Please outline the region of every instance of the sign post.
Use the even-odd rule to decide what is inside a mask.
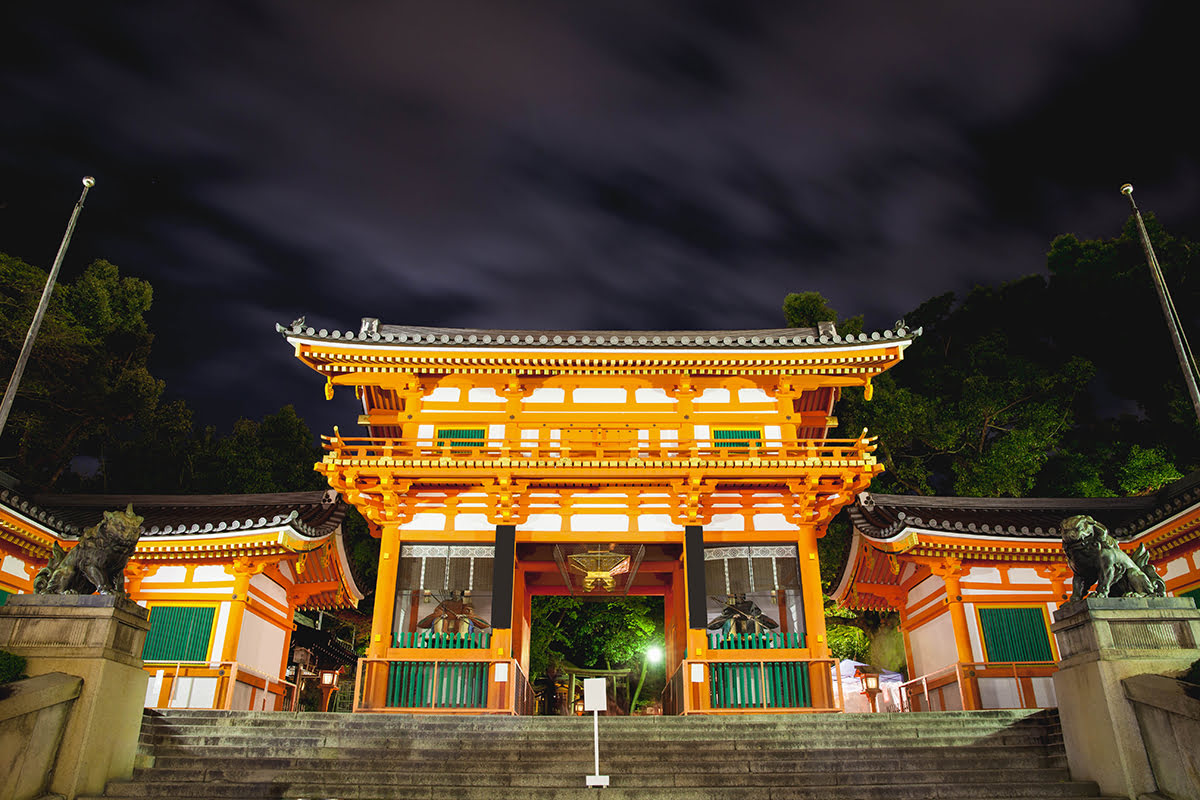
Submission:
[[[598,711],[607,709],[606,686],[606,680],[602,678],[587,678],[583,680],[584,688],[584,711],[592,711],[593,715],[595,766],[595,774],[586,776],[586,786],[590,788],[605,788],[609,786],[609,776],[599,774]]]

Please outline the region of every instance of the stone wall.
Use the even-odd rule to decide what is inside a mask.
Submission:
[[[61,673],[50,673],[0,686],[0,775],[8,776],[0,785],[0,800],[28,800],[42,796],[46,790],[58,756],[59,749],[72,707],[80,693],[83,682],[80,677]]]
[[[1139,675],[1122,680],[1126,697],[1132,703],[1159,792],[1180,800],[1200,797],[1200,686],[1157,675]]]

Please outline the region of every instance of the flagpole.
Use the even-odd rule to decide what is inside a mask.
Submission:
[[[1197,367],[1176,311],[1141,215],[1133,196],[1133,186],[1127,183],[1121,187],[1121,192],[1128,197],[1136,219],[1142,245],[1177,357],[1179,361],[1198,422],[1200,422],[1200,389],[1197,385],[1196,377]]]
[[[15,397],[16,391],[50,300],[57,276],[86,197],[90,188],[95,184],[95,179],[89,176],[82,179],[83,190],[70,218],[39,303],[29,328],[21,351],[0,405],[0,435],[2,435]]]

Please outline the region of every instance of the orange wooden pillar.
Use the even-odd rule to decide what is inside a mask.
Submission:
[[[251,577],[263,571],[266,563],[255,563],[245,559],[236,559],[229,568],[235,578],[234,587],[221,655],[221,661],[236,661],[241,634],[244,615],[249,602],[249,586]]]
[[[367,658],[385,658],[392,643],[392,630],[395,607],[400,552],[401,548],[399,523],[384,523],[382,527],[380,557],[373,611],[371,637],[367,652]],[[360,694],[368,708],[380,708],[384,705],[386,693],[387,666],[379,663],[364,665],[362,676],[363,686]]]
[[[964,569],[960,561],[956,559],[946,559],[932,568],[933,573],[943,578],[945,583],[946,599],[955,639],[957,657],[959,664],[968,664],[974,661],[971,645],[970,634],[961,593],[960,582]],[[977,681],[972,677],[962,676],[962,693],[964,707],[968,710],[979,710],[980,704]]]

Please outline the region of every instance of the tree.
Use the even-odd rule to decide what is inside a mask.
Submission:
[[[121,276],[116,266],[104,260],[94,261],[75,282],[62,282],[56,287],[0,443],[0,464],[37,490],[54,488],[75,456],[96,447],[118,427],[156,409],[164,384],[152,376],[147,365],[152,339],[144,316],[152,304],[152,287],[141,279]],[[11,256],[0,254],[0,362],[7,370],[14,364],[47,277],[45,272]]]

